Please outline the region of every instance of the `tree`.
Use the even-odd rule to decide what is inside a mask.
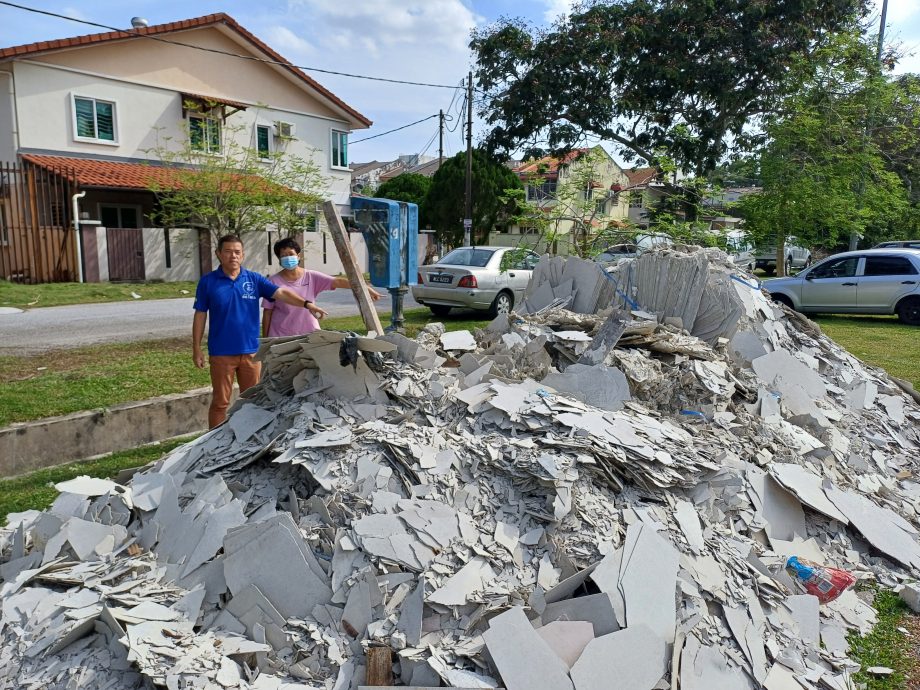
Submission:
[[[214,240],[226,234],[242,235],[273,229],[284,235],[291,235],[314,228],[316,206],[324,199],[327,182],[313,161],[280,151],[266,154],[241,143],[247,137],[242,128],[224,126],[221,152],[217,154],[203,150],[200,141],[191,137],[175,148],[170,138],[164,138],[148,153],[169,167],[170,175],[151,176],[148,187],[156,195],[158,206],[153,218],[164,227],[206,227]]]
[[[555,153],[578,147],[588,135],[618,143],[627,162],[640,158],[655,166],[663,155],[673,160],[681,170],[703,173],[714,167],[728,149],[727,136],[737,145],[748,141],[748,123],[771,109],[786,92],[793,69],[833,32],[864,11],[864,0],[721,0],[598,0],[586,2],[547,31],[535,31],[519,20],[506,19],[473,34],[471,44],[476,56],[476,80],[485,97],[481,112],[491,129],[484,143],[492,151],[513,151],[523,147],[544,145]]]
[[[485,240],[492,229],[498,224],[509,218],[516,208],[504,192],[509,189],[522,189],[521,182],[511,170],[481,149],[474,149],[472,159],[472,201],[473,241],[478,244]],[[463,240],[464,199],[466,167],[466,153],[462,152],[445,160],[433,177],[424,204],[426,218],[436,230],[439,240],[456,247]]]
[[[561,241],[567,242],[570,252],[582,258],[588,258],[602,251],[611,244],[630,239],[632,234],[624,222],[609,219],[605,211],[610,202],[619,203],[619,193],[598,186],[598,181],[610,178],[611,158],[598,146],[567,157],[567,162],[555,162],[557,167],[552,181],[547,184],[547,169],[538,169],[524,178],[525,186],[543,192],[529,201],[526,189],[514,188],[505,191],[505,197],[517,208],[511,218],[516,225],[536,231],[536,244],[531,235],[525,236],[516,250],[506,255],[506,263],[513,264],[533,246],[545,246],[555,254]]]
[[[424,202],[432,181],[431,177],[416,173],[403,173],[384,182],[377,190],[374,195],[375,197],[407,202],[417,204],[419,208],[419,226],[424,228],[429,221],[424,214]]]
[[[866,127],[871,113],[891,100],[892,83],[879,74],[872,48],[853,30],[839,35],[815,57],[811,74],[796,93],[786,98],[778,111],[765,120],[765,143],[758,157],[762,191],[744,198],[740,206],[752,239],[763,244],[775,244],[777,249],[777,271],[782,276],[785,238],[794,233],[803,245],[833,248],[841,238],[853,233],[863,234],[869,227],[886,225],[903,216],[907,208],[907,195],[901,180],[888,167],[888,162],[876,142],[867,135]]]

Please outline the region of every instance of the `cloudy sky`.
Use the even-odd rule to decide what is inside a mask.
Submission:
[[[141,15],[154,24],[225,11],[296,65],[372,76],[458,86],[470,68],[471,60],[467,45],[471,29],[488,24],[502,16],[521,16],[541,26],[568,8],[571,0],[264,0],[257,2],[238,0],[199,0],[193,3],[176,0],[62,0],[18,0],[20,4],[112,26],[130,26],[130,16]],[[452,115],[448,127],[456,127],[462,94],[454,89],[390,84],[312,72],[312,76],[375,122],[372,129],[352,134],[351,161],[388,160],[400,154],[420,153],[437,154],[437,117],[401,131],[364,142],[357,141],[415,121],[444,110]],[[0,5],[0,45],[5,46],[96,32],[91,27]],[[920,0],[889,0],[887,39],[909,53],[898,70],[920,72]],[[445,154],[452,154],[463,148],[460,126],[445,135]]]

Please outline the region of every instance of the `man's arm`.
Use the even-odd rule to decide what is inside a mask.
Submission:
[[[207,311],[194,311],[192,334],[193,360],[197,368],[204,368],[205,363],[203,353],[201,349],[201,344],[207,318]]]
[[[271,322],[274,309],[263,309],[262,324],[262,338],[268,337]]]
[[[351,285],[347,277],[342,277],[340,276],[332,278],[332,287],[335,289],[339,288],[346,289],[351,289]],[[375,289],[368,285],[367,288],[369,296],[375,301],[381,298],[382,294],[376,291]]]
[[[271,298],[296,307],[307,308],[317,319],[321,319],[327,315],[326,311],[311,302],[306,302],[302,297],[292,290],[287,288],[279,287]]]

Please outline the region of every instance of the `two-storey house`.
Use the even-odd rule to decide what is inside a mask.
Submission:
[[[193,279],[214,265],[209,236],[197,228],[153,228],[156,199],[149,182],[166,169],[157,150],[188,145],[203,153],[221,157],[231,140],[265,154],[280,151],[313,161],[325,179],[324,195],[348,211],[351,176],[348,157],[349,132],[369,127],[371,121],[223,13],[152,26],[137,21],[133,28],[0,49],[0,277],[28,282],[75,279],[94,280]],[[304,233],[308,266],[334,273],[341,268],[331,240],[326,238],[321,214],[314,233]],[[272,232],[245,235],[248,266],[265,272],[278,269],[271,252]]]

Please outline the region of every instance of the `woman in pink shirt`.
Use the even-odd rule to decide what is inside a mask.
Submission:
[[[301,245],[291,238],[284,238],[274,243],[273,250],[282,265],[282,270],[269,278],[273,284],[293,290],[307,302],[315,303],[317,297],[321,292],[338,288],[351,288],[348,279],[343,277],[332,277],[317,271],[306,270],[300,266]],[[307,309],[292,307],[279,301],[263,300],[262,337],[273,337],[303,335],[320,329],[320,324],[316,317]],[[382,295],[368,286],[368,293],[375,302]]]

